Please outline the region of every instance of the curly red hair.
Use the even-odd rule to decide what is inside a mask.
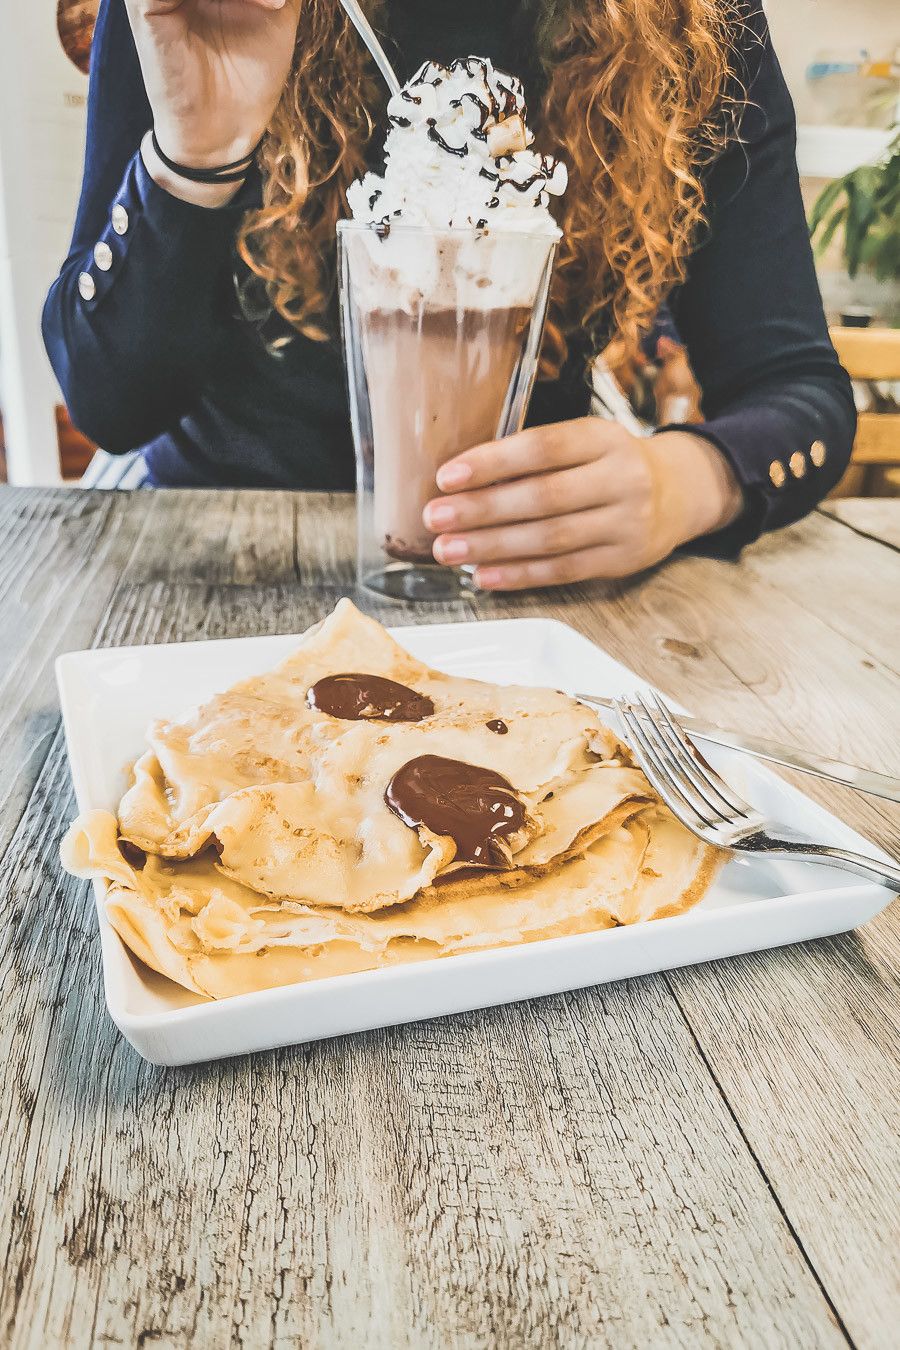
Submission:
[[[611,0],[585,6],[577,0],[538,0],[537,28],[550,76],[536,127],[538,146],[562,156],[569,170],[569,190],[555,204],[563,232],[544,353],[544,370],[553,373],[564,360],[567,334],[586,330],[595,351],[611,330],[619,359],[634,352],[668,291],[682,280],[704,219],[703,167],[725,142],[733,77],[732,59],[738,6],[730,0]],[[293,66],[261,151],[263,206],[245,217],[239,236],[239,252],[257,285],[265,286],[266,303],[299,332],[321,340],[334,285],[333,248],[336,220],[347,214],[346,189],[365,170],[366,150],[374,129],[370,110],[383,107],[384,97],[375,70],[338,0],[303,0]],[[366,10],[377,25],[383,0],[370,0]]]

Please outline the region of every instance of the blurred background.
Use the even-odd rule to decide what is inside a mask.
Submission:
[[[821,288],[838,350],[854,380],[862,419],[853,462],[839,493],[900,495],[900,6],[884,0],[770,0],[766,6],[773,36],[798,111],[798,166],[817,251]],[[91,33],[99,0],[30,0],[25,6],[6,0],[0,54],[0,480],[37,485],[78,480],[95,449],[71,425],[43,351],[39,320],[44,295],[67,250],[80,182]],[[651,354],[626,391],[646,420],[653,421],[652,402],[675,383],[680,398],[691,379],[684,355],[669,350]]]

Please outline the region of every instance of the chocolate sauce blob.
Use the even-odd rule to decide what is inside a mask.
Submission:
[[[435,755],[425,755],[410,760],[394,774],[385,792],[385,803],[410,828],[422,825],[435,834],[452,838],[456,845],[456,861],[498,869],[508,869],[511,865],[500,843],[522,829],[525,822],[525,807],[507,779],[490,769]]]
[[[489,730],[499,735],[506,735],[510,729],[502,719],[496,718],[488,721],[486,725]]]
[[[145,851],[127,839],[121,838],[118,841],[118,849],[124,860],[135,870],[142,870],[147,860],[147,855]]]
[[[307,692],[308,707],[342,720],[381,720],[395,722],[418,722],[434,714],[434,704],[430,698],[400,683],[384,677],[362,673],[342,673],[325,677],[314,684]]]

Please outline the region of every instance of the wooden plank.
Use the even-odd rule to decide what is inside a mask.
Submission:
[[[859,931],[823,942],[672,973],[668,979],[702,1048],[813,1267],[824,1282],[855,1344],[877,1350],[894,1342],[900,1313],[900,1274],[895,1257],[900,1239],[900,1215],[896,1203],[900,1158],[899,1136],[900,1066],[897,1008],[900,1003],[900,903]],[[872,1298],[871,1271],[880,1271],[878,1298]]]
[[[782,592],[837,633],[853,642],[861,671],[867,671],[873,661],[900,675],[900,652],[898,602],[900,591],[900,554],[892,552],[874,539],[854,534],[841,523],[841,516],[817,512],[799,525],[765,536],[742,554],[741,573],[764,582],[767,588]],[[900,501],[895,503],[898,532],[900,536]],[[900,776],[900,762],[895,769]]]
[[[0,1235],[6,1275],[0,1293],[0,1337],[10,1344],[343,1345],[365,1339],[375,1346],[550,1344],[714,1346],[739,1343],[749,1330],[767,1346],[840,1345],[847,1343],[661,978],[184,1071],[158,1070],[141,1062],[120,1039],[101,1008],[98,950],[88,890],[61,876],[54,858],[64,820],[73,810],[63,749],[58,739],[0,874],[15,919],[6,929],[0,976],[17,1016],[0,1021],[0,1057],[18,1067],[0,1087],[0,1150],[6,1158]],[[322,597],[276,586],[270,615],[264,587],[214,587],[157,582],[125,588],[104,617],[103,642],[267,631],[314,617]]]
[[[832,339],[841,362],[853,379],[894,381],[900,379],[900,332],[892,328],[874,327],[865,329],[837,326],[830,330]]]
[[[852,462],[857,465],[900,465],[900,414],[863,412],[859,414],[858,426],[852,453]]]
[[[108,493],[2,487],[0,491],[0,536],[3,562],[0,571],[0,846],[0,857],[14,830],[47,752],[59,716],[52,662],[63,651],[90,646],[98,618],[114,589],[137,537],[141,518],[126,496],[117,501]]]
[[[284,492],[185,490],[148,492],[140,543],[122,577],[126,581],[182,580],[187,583],[249,583],[255,580],[277,581],[296,580],[294,538],[295,494]]]
[[[841,501],[824,503],[819,510],[860,534],[885,544],[891,548],[900,550],[900,499],[878,499],[850,498]]]

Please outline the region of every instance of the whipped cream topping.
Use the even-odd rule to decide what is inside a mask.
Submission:
[[[566,166],[552,156],[537,154],[532,148],[534,137],[526,122],[526,105],[521,81],[495,69],[489,58],[467,57],[446,66],[427,61],[387,106],[391,129],[386,139],[384,174],[368,173],[348,189],[348,203],[354,219],[376,225],[420,225],[437,229],[464,228],[558,232],[548,207],[549,199],[566,190]]]

